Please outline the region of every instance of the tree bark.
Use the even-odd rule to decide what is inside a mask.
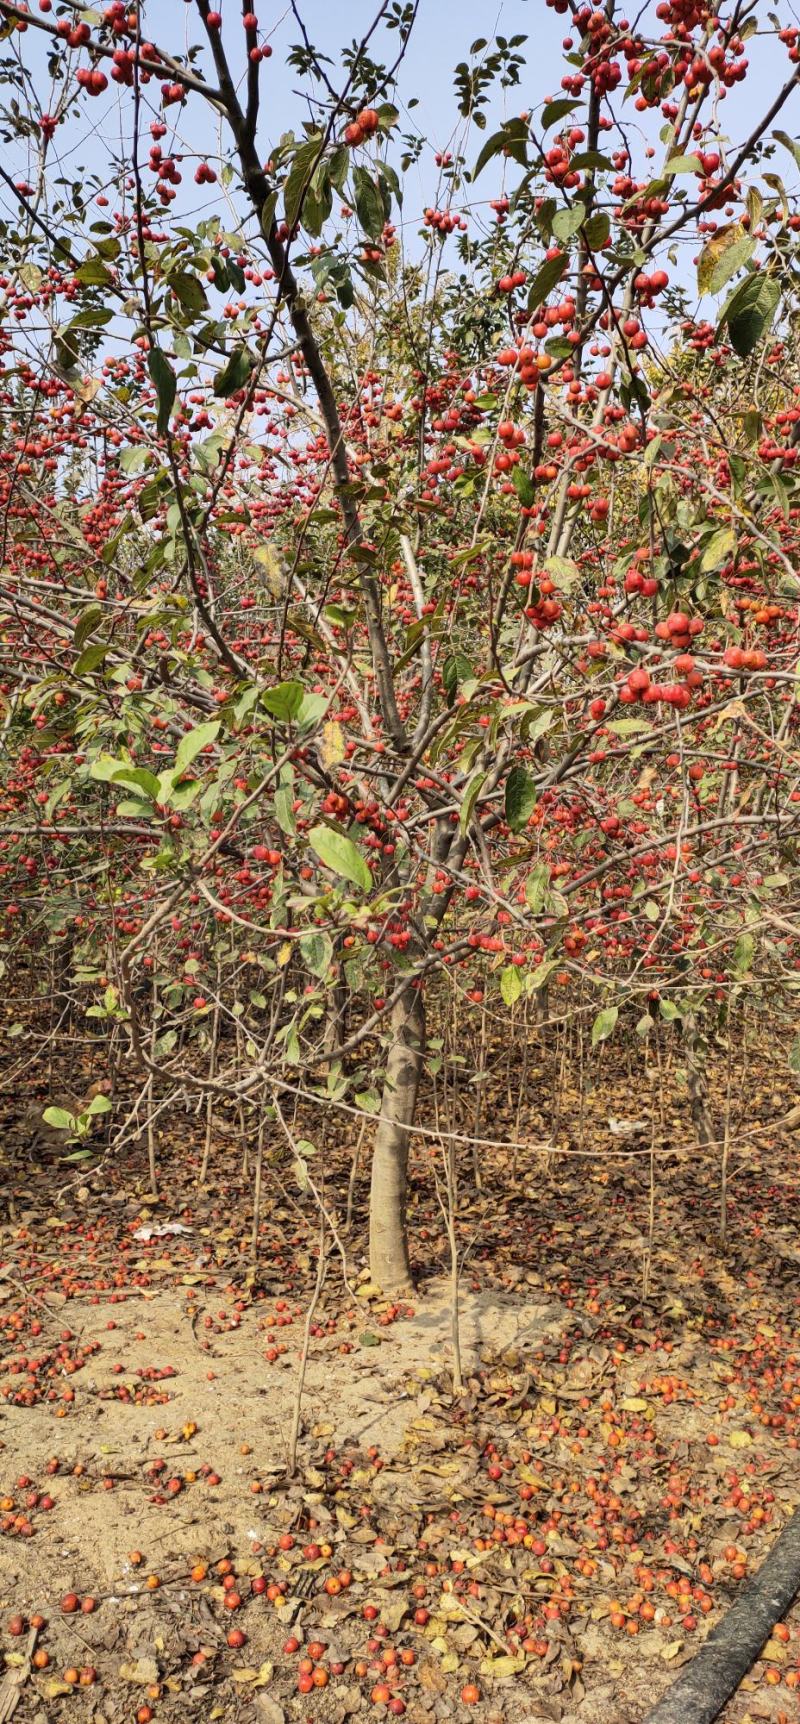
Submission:
[[[411,987],[397,1000],[391,1014],[391,1038],[386,1065],[381,1108],[373,1153],[370,1210],[370,1267],[372,1280],[389,1294],[412,1286],[406,1223],[407,1172],[410,1128],[413,1124],[425,1048],[425,1017],[422,995]]]
[[[692,1120],[700,1147],[707,1148],[715,1139],[715,1132],[710,1110],[705,1068],[705,1052],[693,1015],[685,1017],[683,1027],[689,1097]]]

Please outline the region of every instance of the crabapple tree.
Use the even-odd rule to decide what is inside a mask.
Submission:
[[[701,1055],[708,1017],[748,988],[795,985],[798,832],[798,449],[796,126],[800,36],[787,7],[666,0],[635,9],[547,0],[545,25],[564,55],[560,89],[543,91],[524,34],[473,43],[456,66],[447,138],[404,131],[406,50],[427,0],[383,0],[337,68],[312,42],[295,7],[296,40],[283,45],[277,17],[235,5],[1,3],[4,273],[0,281],[3,714],[2,852],[4,963],[19,974],[49,948],[92,1010],[124,1031],[144,1082],[235,1100],[283,1127],[292,1102],[374,1116],[370,1242],[373,1279],[390,1292],[411,1280],[405,1182],[429,1033],[450,1000],[509,1023],[520,1001],[543,998],[552,1016],[588,1011],[592,1043],[650,1028],[653,1011],[684,1026],[694,1128],[712,1140]],[[275,82],[303,88],[294,129],[269,135]],[[102,115],[85,168],[64,169],[60,142],[79,144],[89,111]],[[423,169],[430,203],[414,204]]]

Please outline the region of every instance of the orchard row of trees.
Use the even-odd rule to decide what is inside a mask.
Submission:
[[[0,488],[3,766],[0,853],[5,984],[18,992],[44,974],[53,997],[125,1034],[147,1109],[178,1092],[257,1110],[269,1134],[290,1141],[301,1179],[313,1179],[312,1142],[292,1138],[294,1102],[373,1120],[371,1271],[388,1292],[410,1280],[404,1192],[419,1089],[437,1062],[447,1000],[516,1035],[526,1004],[555,1020],[584,1011],[592,1044],[672,1020],[685,1032],[695,1133],[714,1136],[702,1087],[702,1043],[709,1019],[745,991],[797,987],[799,436],[795,197],[800,31],[755,1],[659,0],[626,19],[615,0],[594,7],[546,0],[564,32],[561,90],[543,95],[523,36],[476,42],[454,71],[454,131],[438,146],[404,129],[404,62],[419,4],[384,0],[337,67],[313,45],[297,8],[298,40],[280,65],[267,19],[244,5],[164,7],[0,2],[5,129]],[[67,144],[94,103],[122,141],[91,173],[71,174]],[[270,137],[268,92],[276,79],[305,87],[294,131]],[[750,43],[783,73],[760,109],[747,91]],[[421,213],[413,203],[421,165],[436,197]],[[123,1109],[110,1128],[121,1146],[133,1117]]]

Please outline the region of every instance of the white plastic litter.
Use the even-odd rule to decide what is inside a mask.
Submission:
[[[148,1242],[155,1238],[160,1238],[173,1235],[190,1234],[192,1229],[180,1223],[174,1222],[169,1222],[157,1225],[147,1224],[137,1230],[132,1236],[135,1241]]]

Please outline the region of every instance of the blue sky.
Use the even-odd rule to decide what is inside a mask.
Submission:
[[[565,67],[562,44],[569,22],[537,0],[422,0],[400,78],[401,131],[415,131],[427,141],[419,163],[408,175],[404,216],[409,236],[417,229],[422,208],[434,199],[438,175],[433,152],[451,145],[458,120],[452,70],[477,37],[528,35],[521,86],[496,93],[488,118],[491,131],[505,114],[540,105],[546,94],[558,93]],[[260,22],[270,35],[274,57],[261,69],[264,75],[259,143],[263,157],[285,129],[299,130],[308,113],[299,75],[285,65],[285,53],[301,34],[289,0],[255,0]],[[57,156],[66,175],[77,178],[103,171],[111,156],[124,153],[133,109],[129,90],[124,92],[121,116],[117,89],[112,83],[105,98],[81,100],[79,116],[60,128],[54,140],[51,173]],[[763,30],[746,45],[752,73],[719,108],[720,121],[735,143],[740,141],[790,71],[785,48],[776,43],[767,14],[776,10],[782,23],[795,22],[795,8],[785,0],[766,1],[758,10]],[[376,0],[297,0],[310,38],[334,63],[330,73],[336,85],[344,81],[338,65],[340,50],[362,36],[375,15]],[[144,0],[144,29],[164,47],[181,54],[189,32],[193,41],[203,39],[195,9],[179,0]],[[169,108],[167,120],[178,124],[184,148],[215,157],[219,148],[215,121],[200,101],[192,100],[183,113]],[[233,205],[225,212],[218,188],[196,188],[193,181],[194,161],[188,158],[173,213],[219,209],[227,225],[234,227]],[[654,142],[661,116],[640,116],[618,95],[613,99],[638,156],[647,140]],[[44,38],[31,28],[18,42],[39,90],[46,96]],[[234,64],[243,65],[238,0],[222,0],[224,34]],[[397,52],[398,32],[382,30],[374,40],[375,57],[389,61]],[[655,0],[630,9],[656,38],[664,27],[655,19]],[[492,163],[480,181],[477,194],[486,199],[496,193],[502,164]],[[790,188],[798,181],[789,153],[779,148],[775,166]],[[794,135],[800,135],[800,97],[796,97],[779,122]],[[467,163],[474,163],[482,137],[474,128],[466,147]],[[25,173],[25,144],[19,145],[17,157],[9,150],[3,159]],[[145,94],[158,106],[158,87],[154,83]],[[402,105],[413,95],[420,101],[411,112]],[[11,210],[13,203],[3,191],[0,204]],[[163,147],[182,148],[168,136]]]
[[[400,77],[400,96],[419,96],[419,107],[403,118],[423,133],[432,146],[446,146],[457,118],[453,89],[453,69],[476,38],[525,33],[527,66],[520,88],[509,90],[493,104],[492,118],[541,102],[544,95],[557,90],[565,70],[561,41],[567,32],[567,20],[553,12],[542,0],[422,0]],[[260,135],[265,147],[286,129],[297,126],[307,110],[299,94],[300,78],[284,64],[285,51],[301,34],[287,0],[254,0],[260,20],[274,46],[274,58],[265,67]],[[785,49],[776,44],[767,16],[770,11],[788,24],[800,20],[800,7],[778,0],[759,8],[764,31],[746,45],[752,69],[745,86],[740,86],[719,111],[734,133],[743,133],[756,110],[764,108],[789,69]],[[340,49],[362,36],[375,14],[377,0],[297,0],[311,40],[336,63]],[[104,100],[84,100],[82,121],[69,125],[70,155],[88,169],[98,164],[98,132],[119,145],[116,92],[113,84]],[[143,0],[144,26],[160,44],[179,53],[186,45],[187,26],[195,43],[202,37],[194,7],[172,0]],[[231,44],[231,62],[241,64],[238,1],[222,0],[224,39]],[[43,38],[32,29],[20,41],[26,63],[35,68],[37,86],[42,87]],[[192,103],[188,131],[213,150],[214,126],[203,124],[199,137],[199,107]],[[398,33],[384,30],[374,40],[377,57],[392,58],[397,49]],[[657,37],[664,27],[656,21],[654,0],[642,7],[635,3],[630,9]],[[800,104],[796,104],[793,131],[800,133]],[[627,120],[638,122],[628,103]]]

